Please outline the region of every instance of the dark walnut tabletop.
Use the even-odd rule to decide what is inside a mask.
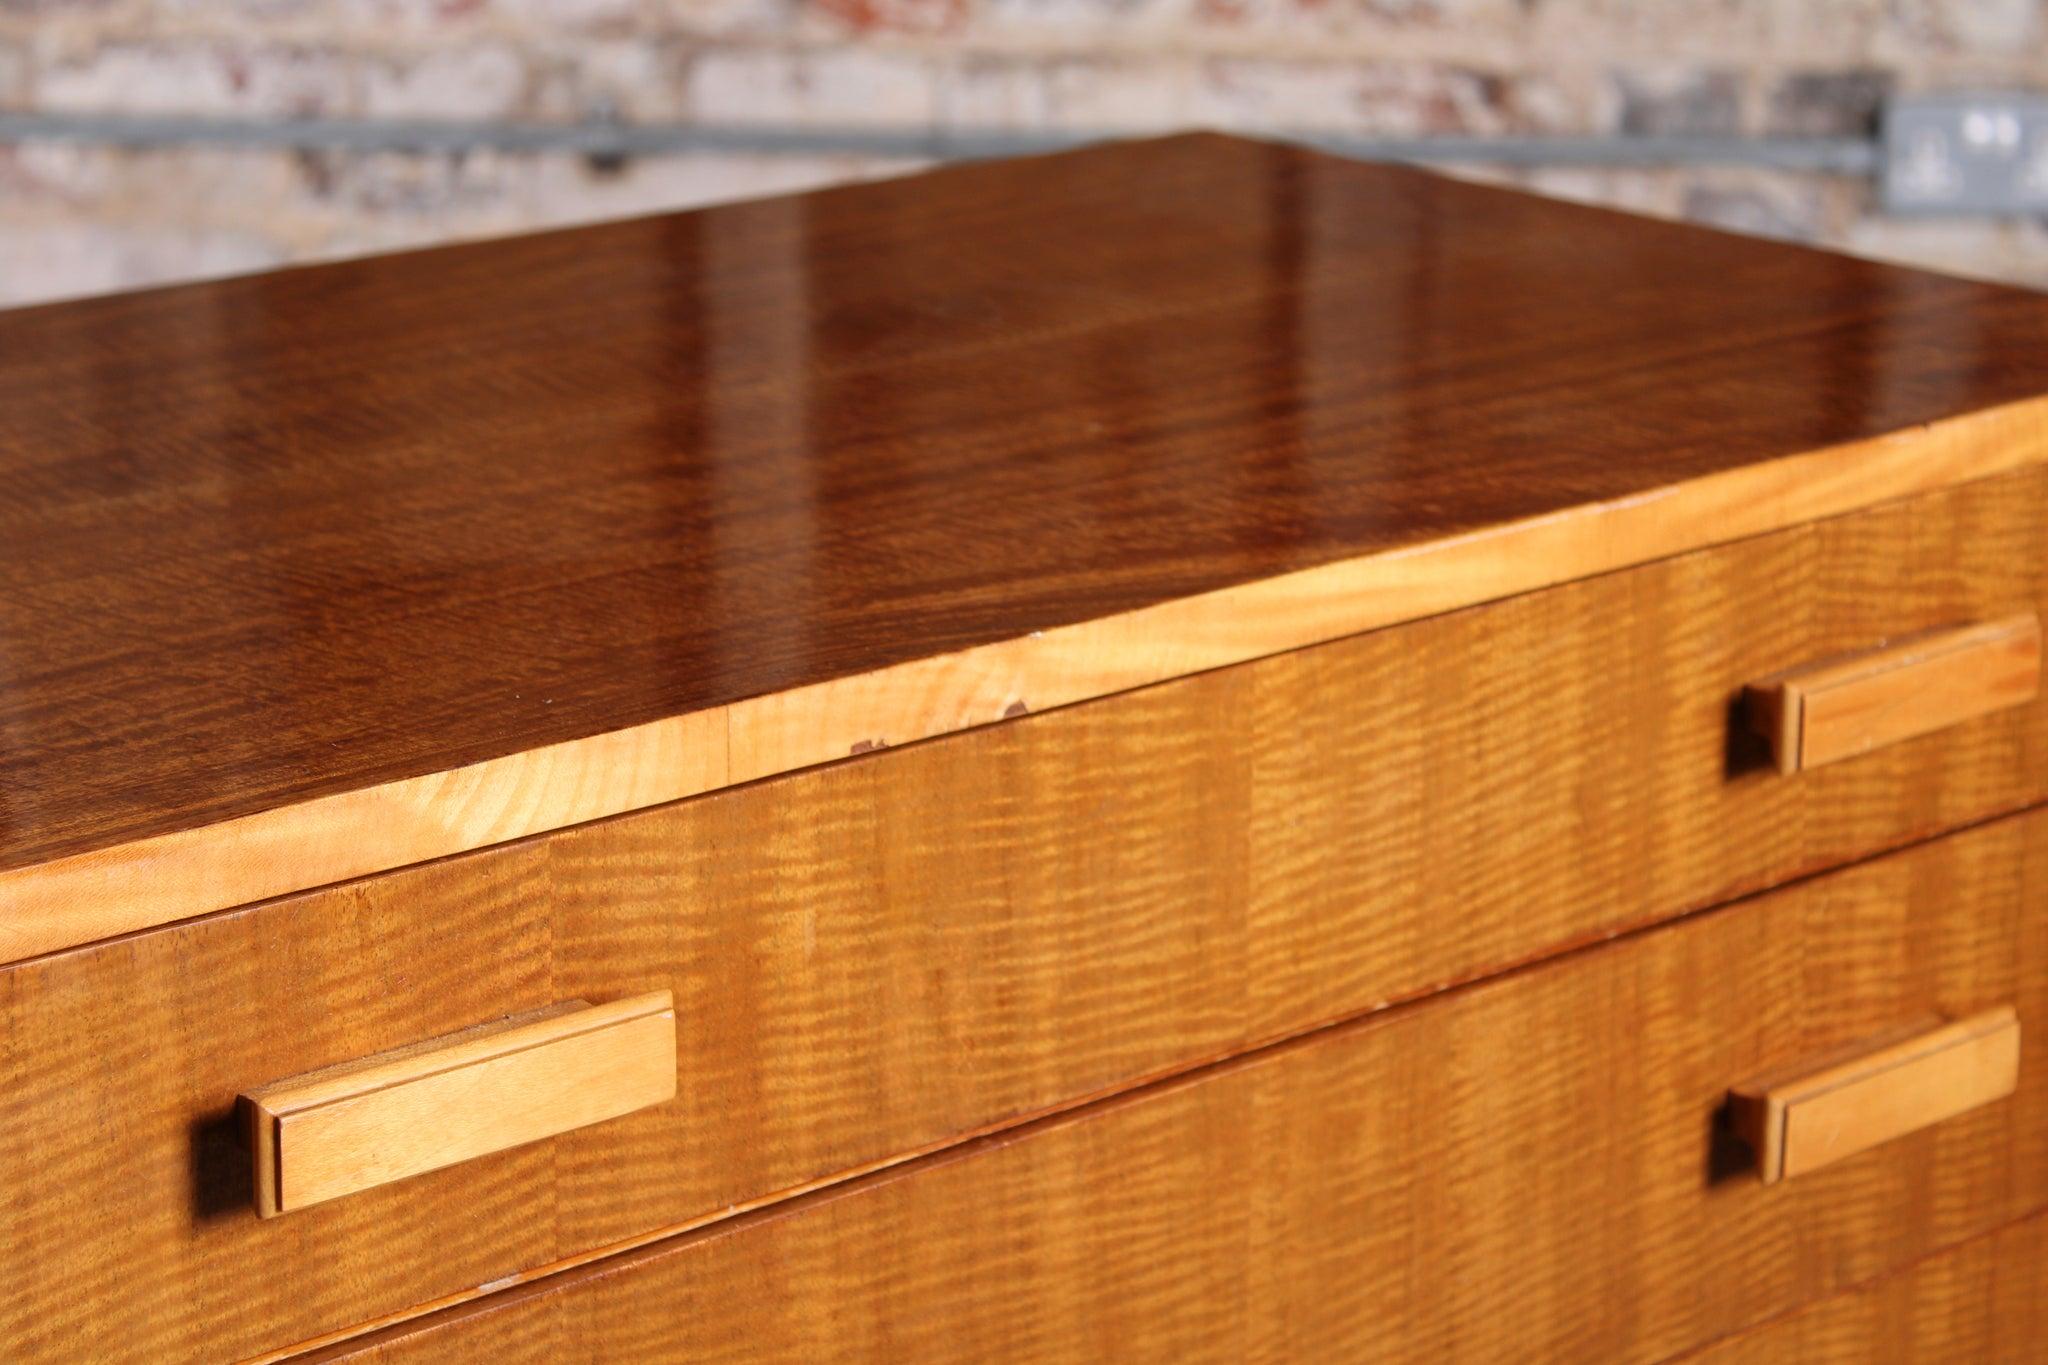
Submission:
[[[0,920],[89,915],[200,846],[171,841],[163,864],[115,859],[122,847],[692,714],[711,718],[673,741],[726,746],[743,727],[810,726],[604,800],[462,836],[462,846],[986,721],[2037,462],[2048,447],[2048,298],[1249,141],[1200,134],[943,171],[765,202],[0,313]],[[870,676],[936,689],[931,721],[886,729],[854,688]],[[1242,586],[1344,564],[1296,630]],[[192,899],[95,923],[126,928],[292,885],[227,879]],[[300,885],[415,856],[410,844],[380,861],[307,862]],[[1149,609],[1203,597],[1203,621]],[[1057,679],[1029,648],[1061,641]],[[64,941],[39,930],[14,944],[23,953]],[[1130,646],[1101,671],[1074,660]]]

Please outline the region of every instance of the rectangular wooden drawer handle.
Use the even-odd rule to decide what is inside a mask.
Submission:
[[[1808,1063],[1794,1071],[1775,1073],[1734,1088],[1730,1093],[1730,1118],[1756,1154],[1766,1184],[1814,1170],[2011,1094],[2017,1086],[2020,1028],[2012,1007],[2000,1007],[1956,1022],[1915,1026]]]
[[[601,1006],[572,1001],[270,1084],[239,1097],[250,1137],[257,1213],[266,1218],[602,1121],[671,1099],[677,1091],[676,1030],[672,994],[665,990]]]
[[[2042,635],[2036,614],[2026,613],[1991,622],[1924,632],[1863,652],[1814,663],[1754,682],[1745,690],[1749,724],[1771,743],[1779,772],[1788,774],[1854,756],[1988,713],[2031,702],[2039,691]]]

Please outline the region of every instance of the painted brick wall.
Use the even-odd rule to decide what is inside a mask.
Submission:
[[[0,108],[84,112],[528,120],[589,118],[1005,129],[1313,128],[1365,134],[1859,133],[1885,92],[1953,88],[2048,88],[2048,4],[2018,0],[754,0],[0,0]],[[180,149],[152,151],[30,144],[0,147],[0,303],[14,303],[733,198],[911,168],[877,158],[689,155],[598,166],[574,156],[341,154]],[[2040,223],[1910,223],[1880,217],[1860,179],[1728,169],[1617,171],[1556,168],[1495,175],[1551,192],[2048,286],[2048,230]]]

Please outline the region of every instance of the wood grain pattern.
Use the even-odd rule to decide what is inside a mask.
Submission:
[[[265,1218],[611,1119],[674,1098],[677,1086],[677,1039],[672,994],[665,990],[598,1006],[572,1002],[257,1088],[239,1097],[252,1152],[253,1206]]]
[[[0,952],[12,958],[1000,719],[2041,462],[2048,299],[1281,148],[1203,136],[1081,152],[590,229],[0,315],[0,542],[12,548],[0,612]]]
[[[885,1358],[895,1360],[1660,1359],[1853,1285],[2039,1208],[2048,1197],[2048,1066],[2029,1056],[2017,1096],[1799,1180],[1768,1187],[1745,1176],[1723,1148],[1721,1076],[1853,1039],[1899,1017],[2013,999],[2030,1029],[2048,1008],[2040,898],[2048,892],[2048,815],[2033,814],[1985,827],[1657,931],[1302,1039],[1167,1084],[410,1323],[314,1359],[518,1361]]]
[[[2048,1215],[2037,1214],[1796,1312],[1681,1358],[1697,1365],[2034,1365],[2048,1343]]]
[[[2041,632],[2038,617],[2030,611],[2004,620],[1927,631],[1840,659],[1804,666],[1750,686],[1746,694],[1753,725],[1771,742],[1780,772],[1787,774],[1855,757],[1884,745],[1931,732],[1998,709],[2027,703],[2040,692]]]
[[[1858,1043],[1844,1053],[1733,1087],[1729,1096],[1732,1124],[1756,1154],[1761,1177],[1767,1184],[1813,1171],[2010,1095],[2017,1083],[2021,1040],[2017,1016],[2002,1006],[1965,1019],[1909,1028],[1887,1036],[1880,1044]]]
[[[1169,684],[0,969],[0,1169],[50,1173],[32,1198],[0,1199],[0,1242],[22,1252],[0,1300],[0,1336],[119,1356],[253,1352],[678,1226],[1060,1106],[2048,798],[2048,702],[2002,712],[1784,782],[1734,715],[1743,681],[1871,639],[2048,600],[2048,474],[2032,472]],[[253,1086],[563,998],[611,999],[670,988],[690,1059],[673,1104],[260,1224],[246,1209],[250,1172],[232,1144],[231,1098]],[[76,1121],[81,1107],[124,1115],[118,1141]],[[1756,1057],[1713,1076],[1716,1088],[1762,1069]]]

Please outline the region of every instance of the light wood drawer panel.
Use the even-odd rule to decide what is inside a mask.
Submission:
[[[629,1239],[1530,959],[2048,796],[2048,708],[2038,702],[1786,779],[1733,710],[1746,681],[1917,628],[2004,615],[2048,601],[2048,474],[2026,474],[708,797],[0,969],[0,1168],[18,1192],[0,1203],[0,1243],[20,1250],[0,1304],[0,1332],[148,1357],[262,1350]],[[228,1111],[237,1092],[566,999],[606,1001],[672,989],[681,1039],[678,1098],[647,1112],[257,1224]]]
[[[1730,1078],[1863,1037],[1914,1015],[2015,1003],[2026,1028],[2047,1027],[2048,814],[2016,818],[1289,1044],[363,1339],[333,1352],[344,1359],[549,1361],[750,1359],[1029,1360],[1662,1359],[1883,1274],[2037,1209],[2048,1193],[2048,1048],[2028,1054],[2017,1094],[1792,1182],[1762,1185],[1715,1119]]]

